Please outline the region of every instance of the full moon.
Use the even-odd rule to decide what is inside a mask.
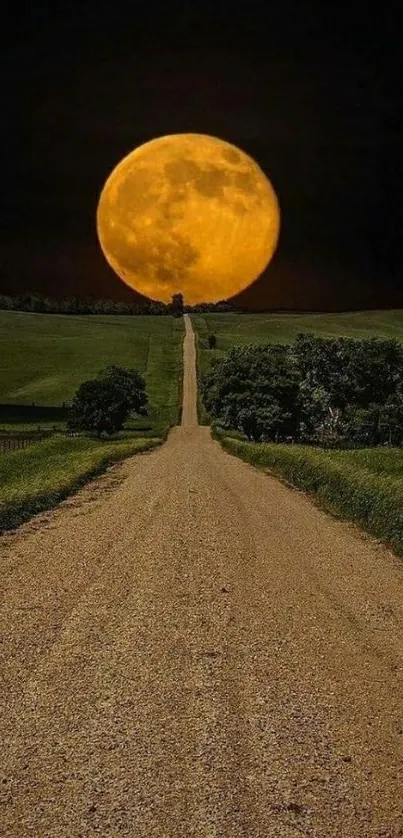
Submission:
[[[104,256],[117,275],[134,290],[151,299],[168,302],[174,293],[182,293],[185,303],[216,302],[233,296],[250,285],[264,271],[276,248],[280,226],[280,212],[277,197],[269,180],[254,160],[234,145],[212,136],[192,133],[162,136],[139,146],[121,160],[108,177],[102,190],[97,209],[97,233]]]

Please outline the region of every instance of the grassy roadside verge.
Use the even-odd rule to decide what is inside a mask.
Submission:
[[[91,479],[105,471],[108,466],[134,454],[153,448],[162,442],[163,438],[145,439],[132,438],[109,441],[101,441],[84,437],[73,438],[56,436],[42,442],[37,442],[25,449],[10,452],[2,455],[0,459],[0,533],[18,526],[40,511],[52,508]]]
[[[354,451],[348,452],[329,452],[300,445],[283,446],[265,443],[255,444],[227,436],[223,430],[213,425],[212,434],[228,452],[263,470],[267,470],[290,485],[310,493],[322,508],[338,517],[352,521],[393,548],[397,555],[403,557],[403,470],[397,470],[395,457],[402,452],[388,450],[382,458],[382,452],[376,451],[373,464],[369,448],[367,453]],[[394,469],[389,469],[388,460],[394,464]],[[383,469],[380,465],[380,456],[383,460]]]

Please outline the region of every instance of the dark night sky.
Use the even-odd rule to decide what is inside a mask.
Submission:
[[[353,2],[344,14],[333,4],[314,2],[253,3],[163,2],[134,3],[131,17],[119,3],[70,5],[59,11],[10,4],[3,22],[7,33],[5,55],[7,156],[3,156],[2,228],[0,292],[36,291],[54,296],[77,294],[131,300],[134,294],[110,271],[99,249],[95,229],[96,202],[106,177],[119,160],[137,145],[159,135],[186,131],[213,134],[233,143],[252,155],[272,180],[282,208],[282,231],[276,256],[263,276],[237,299],[244,307],[329,309],[403,306],[402,262],[400,236],[403,218],[402,133],[399,124],[400,97],[400,38],[393,4],[386,4],[370,17],[367,4]]]

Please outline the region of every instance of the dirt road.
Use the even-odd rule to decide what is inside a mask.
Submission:
[[[129,459],[58,507],[0,539],[1,610],[0,834],[9,838],[87,838],[98,835],[145,838],[395,838],[403,833],[403,564],[386,549],[351,526],[324,515],[306,497],[222,451],[205,427],[195,426],[195,384],[191,327],[186,323],[183,427],[174,428],[161,449]]]

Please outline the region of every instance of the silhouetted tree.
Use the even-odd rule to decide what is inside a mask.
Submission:
[[[148,310],[149,315],[162,315],[168,313],[168,306],[162,302],[158,301],[152,301],[147,304]]]
[[[15,299],[8,295],[0,295],[0,310],[13,310],[15,307]]]
[[[77,295],[66,297],[62,299],[52,299],[39,294],[22,293],[14,297],[7,295],[0,295],[0,309],[7,310],[17,310],[35,312],[79,315],[83,314],[124,315],[165,315],[169,313],[167,305],[161,302],[153,301],[146,301],[136,304],[128,304],[111,300],[98,299],[91,297],[81,298]]]
[[[237,312],[241,310],[235,307],[234,303],[224,300],[222,300],[215,303],[207,302],[203,302],[193,305],[184,305],[184,311],[191,313],[220,312]]]
[[[183,297],[182,293],[173,294],[169,307],[170,315],[178,317],[183,316],[184,308]]]

